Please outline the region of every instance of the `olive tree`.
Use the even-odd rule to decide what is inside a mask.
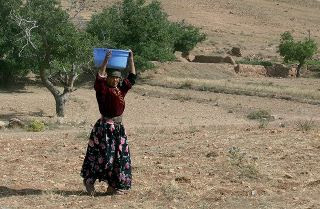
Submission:
[[[16,34],[20,32],[19,28],[10,17],[10,14],[14,9],[19,8],[22,3],[20,0],[0,0],[0,84],[3,85],[9,84],[16,81],[18,77],[22,77],[26,75],[28,71],[22,64],[22,60],[18,57],[19,48],[16,44]]]
[[[70,20],[69,16],[65,11],[61,9],[60,4],[55,0],[27,0],[17,9],[11,11],[10,15],[20,29],[19,33],[15,34],[17,44],[19,48],[18,56],[24,61],[24,65],[27,66],[40,76],[43,84],[51,93],[54,97],[56,105],[56,113],[59,117],[63,117],[65,104],[69,97],[70,93],[74,91],[74,82],[77,78],[80,70],[91,62],[92,45],[94,41],[88,33],[78,30]]]
[[[162,8],[160,2],[155,0],[148,3],[143,0],[122,0],[121,3],[104,9],[101,13],[94,15],[88,24],[86,31],[96,37],[100,41],[100,46],[116,48],[129,48],[134,51],[138,68],[143,68],[147,66],[146,61],[166,61],[173,60],[175,51],[189,52],[200,42],[206,39],[206,35],[200,32],[200,29],[182,22],[172,22],[168,20],[168,16]]]
[[[290,32],[286,32],[281,35],[279,50],[280,55],[284,57],[284,62],[287,62],[286,63],[290,61],[297,62],[299,63],[297,69],[296,77],[300,77],[300,71],[303,65],[305,64],[306,60],[310,59],[317,51],[317,45],[315,41],[309,38],[302,41],[295,41],[292,36]]]

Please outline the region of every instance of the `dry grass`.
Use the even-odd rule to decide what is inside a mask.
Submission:
[[[309,120],[301,120],[297,122],[297,126],[298,130],[305,132],[312,130],[314,127],[315,129],[315,121],[311,119]]]
[[[230,147],[228,151],[228,156],[230,160],[231,165],[236,167],[236,172],[240,173],[239,174],[239,177],[254,178],[254,179],[258,178],[259,172],[258,174],[258,170],[255,165],[255,162],[251,162],[247,157],[245,152],[244,152],[238,147]]]
[[[313,84],[306,86],[304,83],[299,85],[299,80],[286,79],[286,82],[282,83],[278,81],[276,85],[266,79],[257,79],[251,78],[250,80],[245,78],[237,79],[208,80],[204,79],[179,78],[173,77],[166,77],[160,79],[158,78],[154,80],[147,82],[148,84],[162,86],[172,88],[187,88],[195,90],[205,91],[209,91],[217,93],[233,94],[242,95],[255,96],[275,98],[297,101],[302,102],[313,104],[320,104],[320,91],[316,88],[312,88]],[[292,82],[288,85],[286,84]],[[313,83],[311,79],[311,83]]]
[[[315,137],[316,132],[301,133],[289,129],[276,133],[270,133],[267,129],[247,131],[243,129],[235,128],[220,130],[214,127],[200,127],[195,131],[189,129],[168,127],[160,129],[156,128],[129,130],[130,135],[133,161],[134,182],[132,190],[124,199],[120,196],[106,196],[102,194],[106,189],[105,184],[97,183],[98,196],[91,198],[84,193],[79,171],[87,141],[77,140],[79,129],[57,132],[43,132],[38,135],[31,135],[25,137],[33,137],[26,140],[18,133],[11,134],[11,139],[8,132],[0,132],[4,139],[0,140],[0,147],[4,150],[12,150],[9,156],[2,153],[5,164],[1,164],[1,173],[2,177],[0,191],[0,206],[11,208],[83,208],[87,207],[96,208],[104,208],[108,205],[120,208],[256,208],[268,203],[271,209],[285,200],[288,207],[295,208],[299,205],[307,207],[311,205],[320,206],[317,196],[311,194],[318,194],[319,169],[315,166],[319,159],[316,147],[320,145]],[[313,160],[305,161],[303,156],[314,156]],[[295,196],[299,201],[290,202],[291,195]],[[277,142],[278,137],[283,140]],[[292,145],[289,150],[288,144]],[[299,192],[303,189],[304,193]]]

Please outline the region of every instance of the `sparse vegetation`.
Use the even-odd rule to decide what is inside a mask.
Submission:
[[[308,70],[316,72],[320,72],[320,60],[316,60],[312,59],[311,60],[307,60],[306,63],[307,67],[308,65]]]
[[[263,118],[259,119],[259,128],[266,128],[268,125],[270,121],[271,120],[266,118]]]
[[[163,193],[167,199],[171,201],[177,199],[181,199],[187,195],[183,193],[181,189],[180,189],[178,184],[173,181],[169,183],[163,185],[162,190]]]
[[[248,120],[249,119],[254,120],[271,120],[272,118],[271,113],[270,115],[269,111],[265,110],[256,110],[251,112],[247,115]]]
[[[257,178],[259,173],[254,163],[249,161],[246,157],[246,153],[241,151],[239,147],[230,147],[228,151],[228,155],[231,165],[236,167],[238,170],[240,178],[241,177],[253,178]]]
[[[296,77],[300,77],[300,71],[302,67],[306,62],[309,59],[317,52],[317,43],[313,40],[309,38],[302,41],[295,41],[292,36],[290,32],[286,32],[281,35],[279,50],[280,55],[284,57],[284,62],[295,61],[299,63],[297,70]]]
[[[81,131],[81,133],[80,131],[76,137],[77,139],[84,140],[88,140],[90,135],[90,131]]]
[[[308,131],[312,130],[315,126],[315,124],[314,120],[310,119],[311,120],[301,120],[297,122],[297,127],[299,131],[307,132]]]
[[[160,79],[144,81],[150,85],[161,86],[169,88],[184,88],[202,91],[208,91],[218,93],[241,95],[254,96],[276,98],[306,103],[315,104],[320,104],[320,91],[316,88],[309,88],[311,84],[307,86],[302,84],[296,83],[296,86],[291,85],[288,80],[279,80],[275,82],[275,80],[269,82],[258,79],[254,79],[250,78],[248,80],[244,78],[240,79],[232,79],[228,80],[222,79],[214,80],[200,79],[190,78],[186,78],[170,77],[169,76]],[[317,81],[309,81],[312,82],[317,83]],[[257,80],[253,83],[252,80]]]
[[[58,123],[52,122],[48,122],[45,124],[48,130],[55,130],[60,128]]]
[[[41,132],[45,130],[45,124],[41,121],[37,120],[33,120],[28,124],[27,129],[28,131],[35,132]]]
[[[187,80],[181,84],[180,87],[180,88],[184,89],[188,89],[192,87],[192,81],[191,80]]]

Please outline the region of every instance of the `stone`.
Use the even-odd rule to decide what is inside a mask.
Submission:
[[[236,63],[232,57],[231,56],[227,56],[222,60],[226,63],[230,63],[229,64],[235,65]]]
[[[9,121],[8,128],[22,128],[26,125],[19,119],[15,118],[11,118]]]
[[[285,65],[281,64],[273,64],[275,65],[266,67],[267,72],[267,76],[272,77],[280,77],[284,78],[289,77],[296,77],[296,68],[294,67],[286,67]]]
[[[284,178],[291,179],[293,178],[293,176],[289,174],[285,174],[284,177]]]
[[[195,58],[196,57],[188,52],[183,52],[182,51],[181,56],[187,60],[187,61],[192,62],[193,62],[193,61]]]
[[[175,180],[176,182],[181,183],[191,183],[191,179],[187,177],[182,176],[180,177],[176,177]]]
[[[6,124],[4,121],[0,121],[0,129],[1,129],[5,128]]]
[[[239,47],[234,47],[227,53],[233,56],[241,57],[242,55],[241,51]]]
[[[208,158],[213,157],[214,158],[218,157],[218,153],[213,151],[206,154],[207,159]]]
[[[193,62],[204,63],[223,63],[224,61],[224,57],[220,56],[214,56],[200,55],[196,55],[193,61]]]
[[[245,76],[260,77],[265,77],[267,75],[267,71],[265,67],[261,65],[251,65],[243,64],[239,64],[234,67],[234,71],[238,74]]]
[[[190,62],[184,57],[183,57],[181,52],[177,51],[175,53],[176,61],[180,62],[184,62],[185,63]]]

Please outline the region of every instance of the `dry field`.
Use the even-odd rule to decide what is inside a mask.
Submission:
[[[320,209],[320,107],[320,79],[304,77],[299,79],[281,78],[242,77],[234,73],[233,66],[226,64],[214,64],[173,62],[160,64],[154,70],[141,73],[138,84],[126,96],[125,126],[128,134],[133,164],[133,188],[126,196],[105,196],[106,185],[101,182],[96,185],[98,193],[96,197],[90,197],[85,194],[79,174],[87,145],[87,138],[91,128],[99,116],[91,81],[73,93],[67,105],[65,119],[57,123],[53,98],[45,88],[33,83],[27,85],[23,88],[0,89],[0,121],[7,121],[11,118],[16,117],[26,122],[35,119],[45,121],[46,127],[45,132],[30,132],[24,129],[0,129],[0,209],[27,208],[164,208],[201,208],[237,208],[241,209],[256,208],[266,209],[273,208],[286,209],[297,208]],[[301,37],[305,36],[308,29],[312,30],[311,34],[320,42],[320,30],[317,26],[320,22],[320,2],[314,1],[265,0],[221,1],[198,0],[192,1],[171,1],[163,0],[164,8],[173,20],[185,20],[202,27],[209,35],[208,40],[197,47],[193,52],[205,54],[225,53],[232,46],[240,46],[243,50],[244,56],[255,54],[268,58],[273,57],[278,59],[276,53],[276,45],[280,34],[285,30],[295,30],[294,35]],[[80,14],[85,18],[100,10],[105,1],[87,1],[89,9]],[[249,120],[248,115],[259,110],[265,110],[273,116],[269,120]]]

